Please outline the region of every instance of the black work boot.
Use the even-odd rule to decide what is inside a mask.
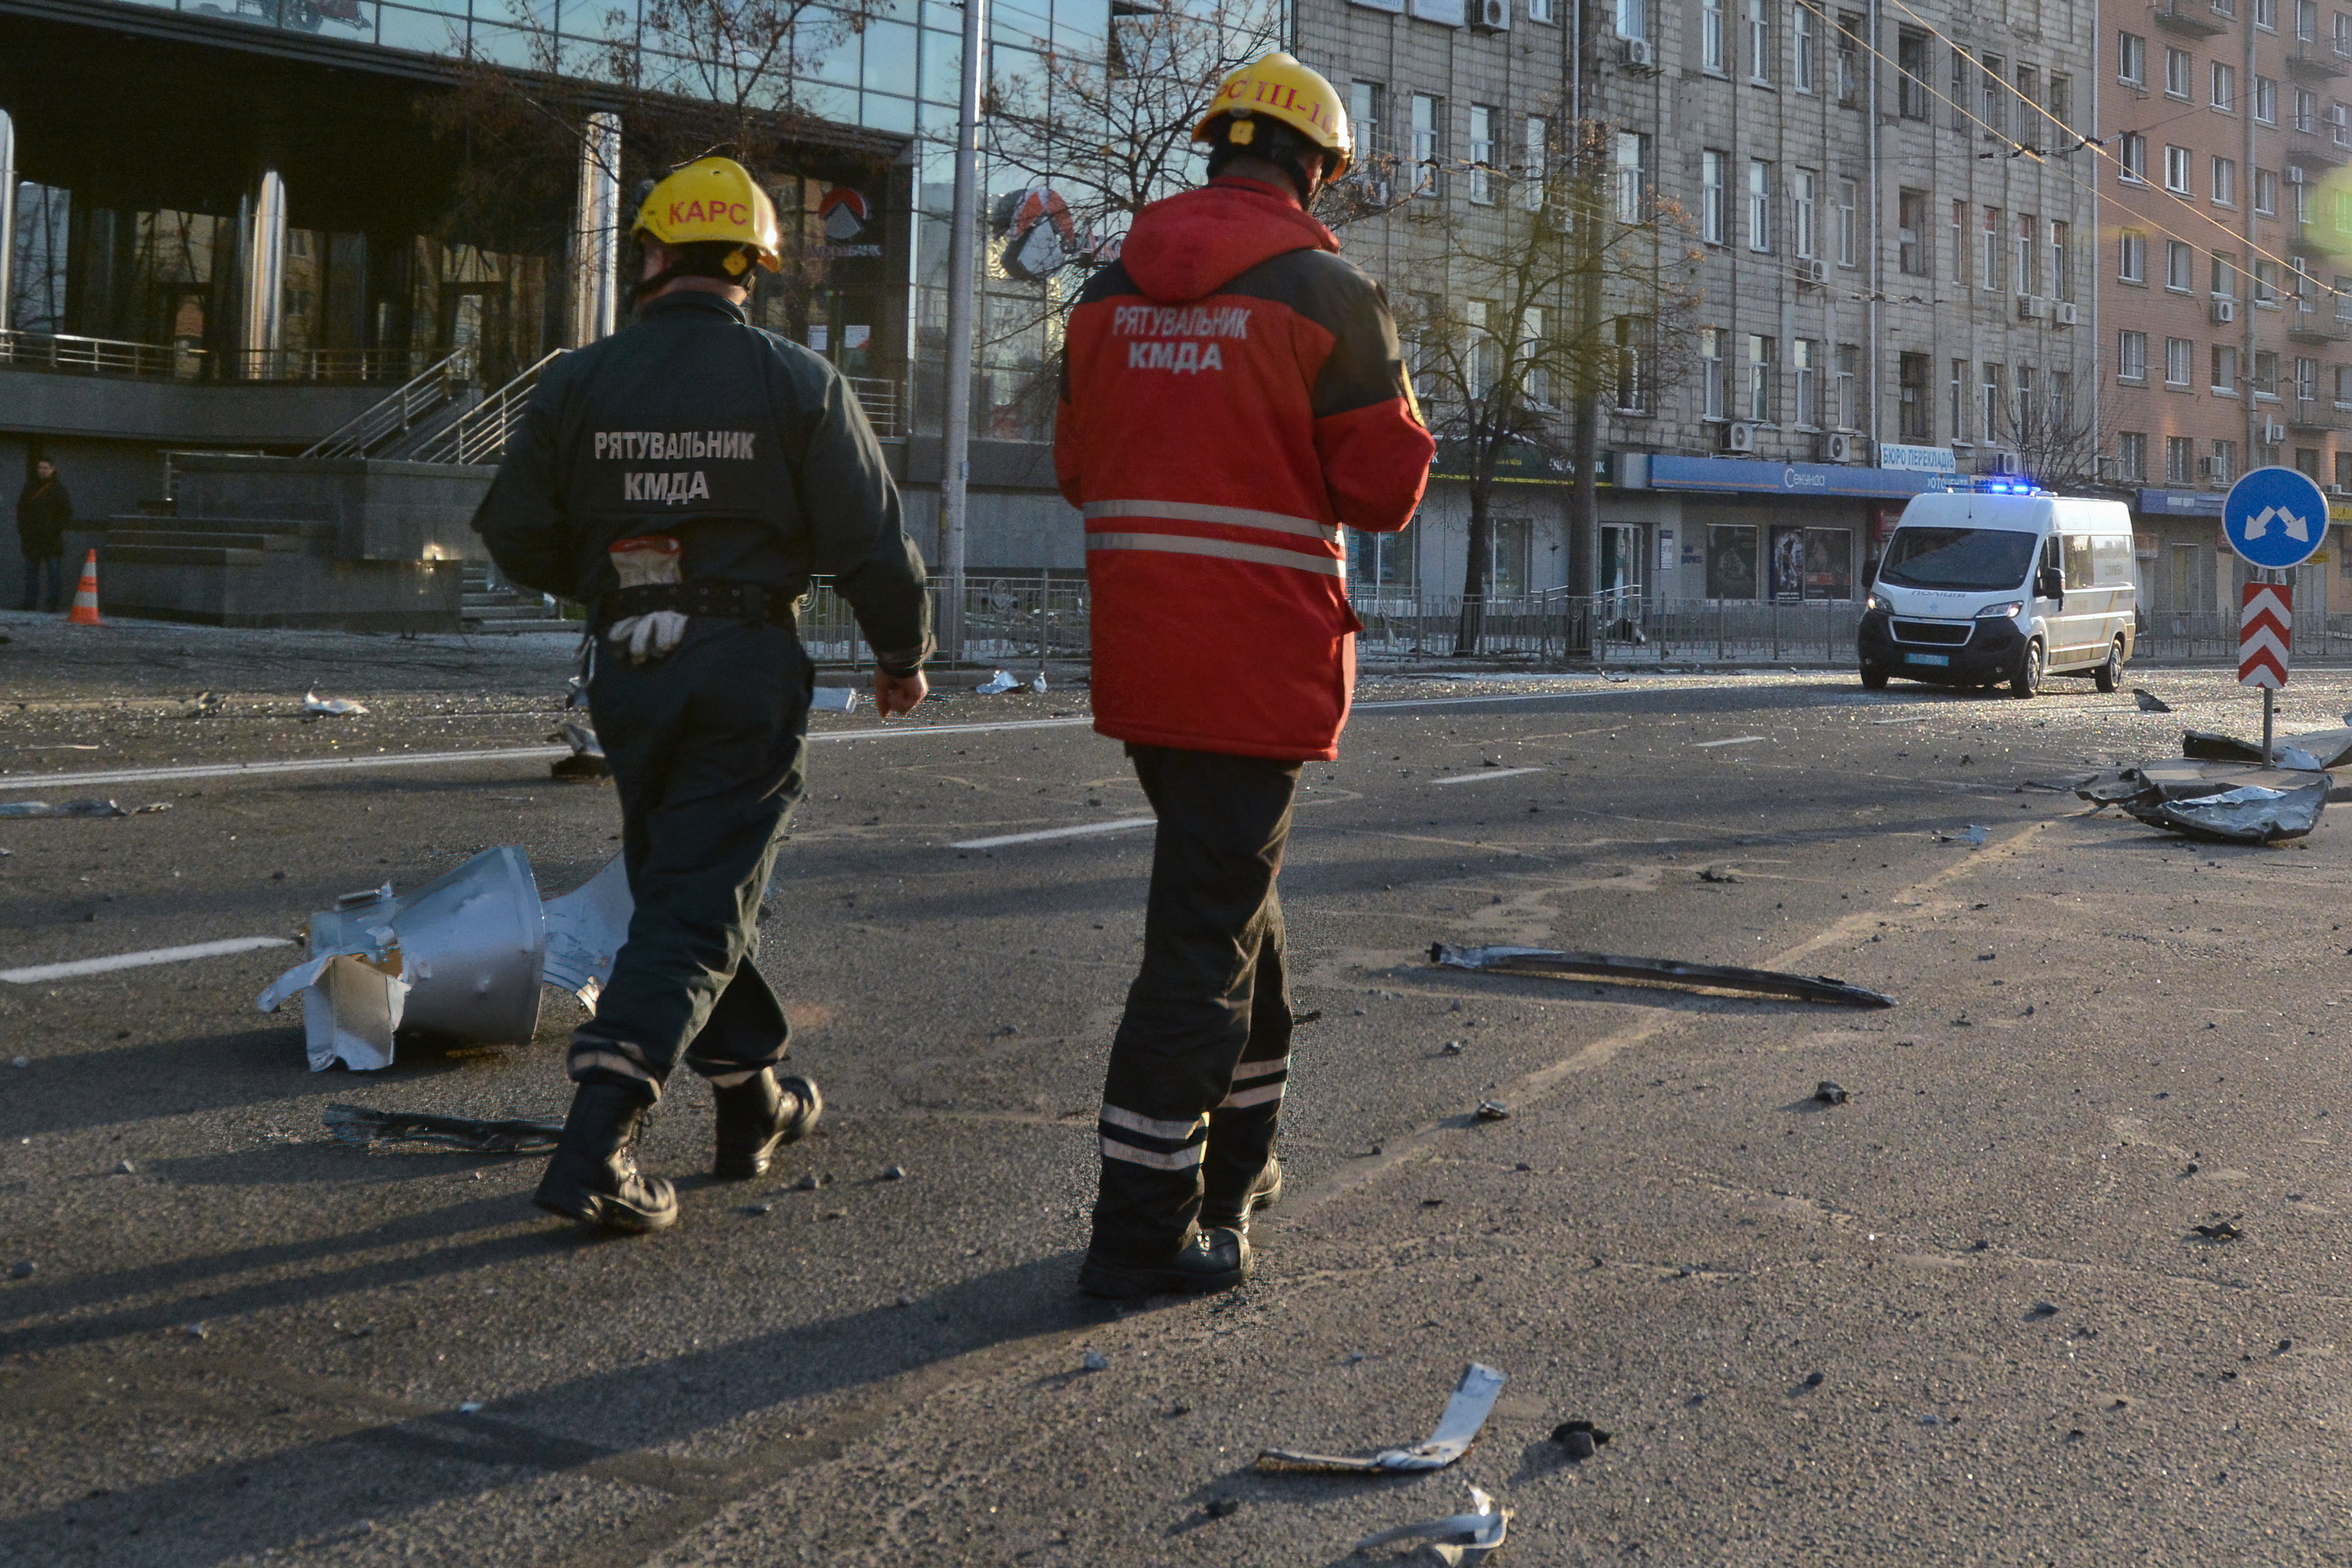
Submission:
[[[619,1231],[639,1233],[667,1227],[677,1218],[677,1198],[669,1182],[640,1174],[635,1158],[635,1147],[648,1102],[641,1091],[608,1082],[580,1083],[560,1141],[533,1200],[539,1207],[559,1215]]]
[[[1160,1294],[1209,1294],[1234,1289],[1245,1282],[1253,1268],[1248,1242],[1241,1232],[1228,1228],[1196,1228],[1171,1255],[1141,1264],[1112,1258],[1090,1247],[1078,1279],[1078,1289],[1083,1294],[1112,1300],[1135,1300]]]
[[[1205,1194],[1198,1220],[1202,1228],[1225,1228],[1247,1235],[1254,1212],[1272,1207],[1279,1200],[1283,1188],[1283,1174],[1277,1157],[1269,1154],[1264,1166],[1238,1201],[1213,1193]]]
[[[816,1086],[807,1078],[789,1077],[779,1080],[772,1068],[764,1068],[740,1084],[713,1089],[716,1110],[716,1150],[712,1173],[719,1179],[744,1180],[758,1177],[767,1170],[773,1152],[781,1145],[801,1140],[817,1124],[824,1105]]]

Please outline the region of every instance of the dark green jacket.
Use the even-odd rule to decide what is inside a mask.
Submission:
[[[758,583],[792,598],[805,592],[811,574],[830,574],[884,667],[904,674],[930,651],[930,615],[922,559],[902,528],[899,499],[875,437],[851,389],[827,361],[749,322],[741,310],[709,292],[688,291],[650,300],[625,331],[554,361],[544,373],[474,522],[503,574],[524,587],[586,603],[618,586],[606,551],[616,540],[662,532],[683,540],[685,578]]]
[[[63,552],[63,534],[73,520],[69,494],[61,480],[28,479],[17,502],[16,521],[22,555],[32,560],[58,556]]]

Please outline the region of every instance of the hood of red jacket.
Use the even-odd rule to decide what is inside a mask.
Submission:
[[[1141,293],[1160,303],[1181,303],[1205,298],[1244,271],[1277,255],[1307,247],[1339,251],[1339,244],[1328,229],[1274,187],[1253,180],[1227,178],[1150,205],[1139,214],[1120,251],[1119,259]]]

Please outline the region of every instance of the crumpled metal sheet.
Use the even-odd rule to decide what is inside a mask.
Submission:
[[[634,905],[622,857],[617,856],[580,889],[543,904],[548,940],[542,981],[570,992],[593,1012],[627,935]]]
[[[528,1119],[481,1120],[375,1110],[339,1103],[327,1106],[322,1121],[338,1141],[364,1147],[381,1143],[423,1142],[485,1153],[526,1153],[551,1151],[561,1138],[562,1121]]]
[[[1274,1472],[1339,1474],[1371,1474],[1427,1471],[1446,1468],[1461,1458],[1475,1441],[1507,1381],[1505,1374],[1482,1363],[1471,1363],[1448,1402],[1437,1426],[1427,1439],[1412,1447],[1385,1450],[1368,1458],[1331,1456],[1276,1449],[1262,1450],[1256,1458],[1257,1468]]]
[[[304,708],[305,713],[320,716],[356,716],[368,714],[369,710],[362,704],[344,699],[320,699],[313,689],[306,694]]]
[[[2119,803],[2138,820],[2207,841],[2262,845],[2305,837],[2317,826],[2332,785],[2325,773],[2305,775],[2309,782],[2281,789],[2250,782],[2200,795],[2178,798],[2132,799]]]
[[[1826,976],[1804,976],[1782,972],[1591,952],[1505,946],[1458,948],[1437,942],[1429,950],[1432,963],[1473,971],[1565,978],[1598,978],[1641,984],[1664,984],[1860,1007],[1883,1008],[1898,1005],[1893,997]]]
[[[595,780],[610,777],[610,769],[606,755],[592,725],[571,720],[560,721],[557,732],[548,738],[562,740],[572,747],[572,755],[551,763],[551,776],[559,780]]]
[[[171,810],[171,803],[153,803],[126,809],[111,799],[90,797],[73,800],[56,805],[35,801],[21,801],[0,804],[0,818],[114,818]]]
[[[291,996],[301,995],[308,1061],[312,1071],[325,1070],[340,1059],[354,1070],[379,1070],[394,1060],[394,1038],[403,1018],[409,986],[398,972],[400,956],[395,943],[387,953],[341,952],[318,956],[279,976],[257,1000],[259,1011],[274,1014]]]
[[[2316,771],[2337,767],[2352,758],[2352,728],[2339,728],[2280,738],[2274,743],[2274,765],[2296,771]],[[2186,759],[2261,764],[2264,760],[2260,743],[2219,732],[2189,730],[2183,734],[2182,755]]]
[[[1472,1511],[1375,1533],[1357,1542],[1356,1552],[1405,1541],[1426,1543],[1430,1552],[1448,1568],[1478,1563],[1504,1544],[1512,1510],[1497,1509],[1490,1494],[1473,1485],[1470,1489]]]

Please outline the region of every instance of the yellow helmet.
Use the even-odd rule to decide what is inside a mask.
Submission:
[[[1228,76],[1220,85],[1211,106],[1192,132],[1193,142],[1212,140],[1212,127],[1221,116],[1231,116],[1238,122],[1228,134],[1228,141],[1246,145],[1251,139],[1247,121],[1261,115],[1289,126],[1318,146],[1336,154],[1339,163],[1330,177],[1337,180],[1353,165],[1354,136],[1343,101],[1330,81],[1286,52],[1278,51],[1267,54]]]
[[[709,242],[738,244],[753,253],[761,266],[773,273],[781,267],[779,219],[772,200],[742,164],[724,156],[706,156],[679,167],[651,187],[640,207],[632,235],[649,235],[665,245],[677,246]],[[751,264],[738,256],[728,258],[729,270],[739,275]]]

